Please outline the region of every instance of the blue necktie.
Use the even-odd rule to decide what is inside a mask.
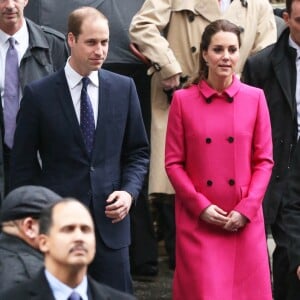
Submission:
[[[8,39],[9,43],[9,47],[7,51],[5,63],[5,70],[4,93],[4,106],[3,110],[4,120],[4,127],[5,131],[4,138],[5,144],[10,148],[12,148],[15,129],[16,127],[16,118],[19,108],[19,83],[18,60],[18,56],[17,51],[15,48],[15,39],[11,37]]]
[[[94,138],[95,130],[95,126],[94,115],[92,106],[90,98],[87,92],[87,87],[90,81],[91,80],[87,77],[83,77],[82,80],[81,100],[80,111],[80,125],[85,144],[89,155],[91,155],[93,147]]]
[[[76,292],[74,290],[67,300],[82,300],[81,296]]]

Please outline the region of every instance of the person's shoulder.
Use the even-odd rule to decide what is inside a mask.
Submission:
[[[247,61],[250,64],[259,64],[264,63],[264,64],[270,61],[271,55],[275,46],[275,43],[266,47],[254,54],[249,57]]]
[[[39,79],[35,80],[31,82],[27,85],[26,84],[25,89],[29,88],[35,90],[36,92],[38,91],[43,93],[50,88],[51,89],[55,87],[58,83],[61,83],[66,82],[66,84],[67,84],[64,73],[64,69],[62,67],[60,70],[51,74],[45,76]]]
[[[29,299],[29,296],[27,292],[28,283],[32,281],[30,280],[25,280],[24,282],[20,283],[17,284],[12,287],[0,291],[0,300],[12,299],[15,300],[24,300]]]
[[[244,94],[253,96],[254,95],[259,95],[263,93],[263,90],[260,88],[241,82],[240,85],[241,85],[240,88],[240,92],[242,92]]]
[[[127,81],[131,79],[131,77],[124,75],[113,72],[105,69],[106,68],[102,68],[98,71],[100,72],[100,76],[104,77],[105,78],[109,78],[117,80],[123,80]]]
[[[46,35],[54,36],[55,37],[62,40],[65,40],[65,38],[64,34],[59,31],[56,30],[50,27],[43,25],[41,25],[41,28]]]
[[[97,298],[97,297],[105,299],[109,299],[128,300],[135,300],[137,299],[133,295],[122,292],[115,289],[104,284],[99,283],[92,279],[93,278],[88,277],[89,288],[91,289],[92,295],[93,296]]]
[[[50,38],[59,40],[63,42],[65,42],[65,38],[64,34],[56,30],[55,29],[45,25],[40,25],[27,18],[26,19],[27,25],[30,31],[34,32],[34,34],[43,34],[46,38]]]

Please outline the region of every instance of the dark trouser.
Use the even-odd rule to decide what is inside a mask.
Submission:
[[[138,199],[135,206],[131,210],[131,233],[132,243],[130,247],[131,268],[133,273],[136,271],[140,270],[145,266],[152,266],[157,267],[158,261],[158,250],[157,243],[153,226],[153,221],[150,212],[149,208],[149,204],[147,194],[147,190],[148,189],[144,188]]]
[[[97,281],[101,283],[105,284],[119,290],[129,293],[133,293],[132,279],[130,274],[129,251],[128,246],[120,249],[110,249],[103,243],[102,239],[96,229],[96,253],[95,257],[88,270],[89,275]]]
[[[300,281],[296,275],[296,271],[292,272],[290,272],[288,276],[288,282],[289,282],[287,294],[286,300],[299,300],[300,298]]]
[[[155,207],[157,217],[158,235],[161,235],[165,243],[165,247],[169,260],[169,267],[174,270],[175,266],[175,237],[176,233],[175,226],[175,195],[165,194],[151,194],[151,198],[153,202],[153,206]]]
[[[281,217],[279,212],[275,223],[271,225],[271,229],[272,235],[276,245],[275,249],[273,253],[273,264],[272,262],[273,270],[273,296],[274,300],[300,300],[300,282],[296,275],[296,271],[291,272],[290,268],[287,248],[288,244],[287,236],[285,231]]]

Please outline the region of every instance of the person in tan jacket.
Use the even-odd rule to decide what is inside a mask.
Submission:
[[[240,58],[236,73],[240,74],[247,58],[253,54],[276,41],[276,26],[272,7],[268,0],[219,0],[191,0],[187,1],[171,0],[146,0],[141,8],[133,18],[130,28],[131,41],[138,47],[139,51],[152,62],[147,74],[152,75],[151,98],[152,111],[151,128],[151,153],[149,183],[149,194],[152,198],[153,203],[158,205],[160,211],[167,212],[167,215],[161,217],[167,227],[164,231],[166,248],[170,258],[170,268],[175,266],[174,255],[175,230],[174,219],[174,190],[167,177],[164,167],[164,157],[166,128],[172,91],[190,83],[198,76],[199,66],[199,53],[201,36],[204,29],[209,23],[218,19],[227,19],[239,26],[241,30],[242,46],[240,50]]]

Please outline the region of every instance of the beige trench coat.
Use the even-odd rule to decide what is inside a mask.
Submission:
[[[220,11],[218,0],[146,0],[140,11],[134,16],[130,28],[131,41],[138,45],[141,52],[150,59],[153,65],[149,70],[149,75],[153,74],[151,90],[152,119],[151,124],[151,151],[149,185],[149,193],[163,193],[172,194],[174,191],[166,175],[164,164],[165,138],[169,107],[167,98],[160,84],[161,80],[180,73],[184,76],[188,75],[189,81],[197,78],[199,67],[199,49],[202,32],[208,23],[218,19],[225,18],[241,27],[242,31],[242,45],[240,51],[240,58],[237,73],[240,73],[248,56],[276,41],[276,26],[272,8],[268,0],[245,0],[248,8],[242,7],[242,0],[234,0],[224,14]]]

